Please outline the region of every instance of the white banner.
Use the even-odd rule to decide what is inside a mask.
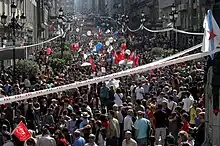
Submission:
[[[13,102],[18,101],[24,100],[32,98],[49,94],[57,92],[59,92],[71,89],[88,85],[113,79],[121,77],[130,75],[132,74],[144,72],[149,70],[153,69],[170,65],[178,63],[195,59],[200,58],[204,56],[203,54],[205,54],[206,57],[207,55],[207,53],[200,53],[199,56],[199,58],[197,54],[175,59],[174,58],[178,57],[184,54],[201,47],[201,44],[197,45],[184,51],[171,56],[158,61],[141,66],[116,73],[96,78],[83,81],[61,86],[49,89],[42,90],[34,92],[27,93],[13,96],[2,98],[0,100],[0,104],[4,104]],[[175,60],[170,60],[173,59]],[[186,57],[186,61],[185,59]]]

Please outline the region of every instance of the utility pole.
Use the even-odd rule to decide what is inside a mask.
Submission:
[[[206,114],[205,133],[205,141],[203,145],[204,146],[219,146],[220,144],[220,66],[220,53],[216,53],[213,60],[209,57],[206,65],[206,69],[207,75],[205,79],[206,84],[205,89],[205,110]],[[219,16],[220,10],[220,3],[218,2],[213,5],[213,15],[219,26],[220,26],[220,20],[218,14]]]

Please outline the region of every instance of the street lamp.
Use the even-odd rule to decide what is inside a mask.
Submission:
[[[59,14],[58,18],[58,22],[63,32],[64,32],[64,28],[65,26],[63,18],[64,17],[64,13],[62,7],[61,9],[60,7],[59,11],[58,15]],[[61,37],[61,58],[63,58],[64,47],[65,43],[64,45],[65,39],[65,37]]]
[[[24,13],[22,13],[20,17],[21,21],[21,23],[23,26],[26,22],[26,17]]]
[[[59,16],[63,16],[63,11],[62,6],[59,10]]]
[[[146,21],[145,15],[143,10],[142,12],[141,15],[141,21],[140,19],[141,25],[144,25],[144,24]],[[144,49],[144,45],[146,44],[144,44],[145,40],[145,32],[143,28],[145,27],[142,26],[142,45]]]
[[[17,8],[17,6],[14,1],[13,1],[11,5],[11,12],[14,16],[15,15]]]
[[[172,21],[173,27],[174,29],[176,27],[176,23],[178,16],[178,12],[177,12],[175,4],[173,4],[171,8],[171,13],[169,15],[171,23]],[[174,54],[176,51],[176,39],[177,35],[176,37],[174,32],[173,34],[173,44]],[[170,37],[171,39],[171,36]]]
[[[16,51],[15,53],[16,37],[16,30],[21,29],[23,28],[26,18],[25,14],[23,12],[21,16],[15,16],[15,15],[17,11],[17,7],[16,3],[12,0],[11,4],[10,8],[11,6],[11,13],[12,17],[10,22],[8,23],[7,27],[11,30],[13,45],[13,83],[15,82],[16,78],[15,72],[16,68],[16,57],[15,55]],[[4,27],[6,27],[7,21],[7,17],[4,12],[1,17],[1,23],[2,23]],[[6,43],[7,41],[5,37],[4,38],[3,42]],[[19,23],[20,19],[22,24],[20,25]]]
[[[142,10],[141,17],[141,21],[140,19],[142,25],[143,24],[146,22],[146,21],[144,12]]]
[[[3,12],[3,14],[1,16],[1,22],[3,25],[4,27],[6,25],[7,21],[7,15],[6,17],[5,12]]]

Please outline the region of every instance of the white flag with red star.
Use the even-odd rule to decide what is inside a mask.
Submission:
[[[216,48],[217,50],[219,46],[220,48],[220,31],[219,27],[212,14],[211,10],[208,10],[208,12],[205,18],[203,26],[204,28],[204,33],[203,42],[202,51],[205,52],[210,52],[210,53],[214,51]],[[214,54],[210,54],[211,58],[213,59]]]

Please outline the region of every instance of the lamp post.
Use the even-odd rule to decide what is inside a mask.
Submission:
[[[169,15],[171,23],[172,21],[173,27],[174,28],[176,28],[176,21],[178,17],[178,12],[177,12],[175,4],[173,4],[171,8],[171,13]],[[173,33],[173,44],[174,54],[176,51],[176,43],[177,33],[176,35],[174,31]]]
[[[140,20],[142,27],[142,46],[144,50],[145,35],[144,26],[143,28],[145,21],[146,23],[146,19],[145,16],[144,11],[142,11],[141,16],[141,20]]]
[[[63,19],[64,15],[63,10],[61,7],[59,10],[58,23],[60,26],[63,32],[64,32],[64,30],[65,24],[63,23],[65,23]],[[61,36],[61,58],[63,58],[64,47],[65,43],[64,45],[65,38],[64,35],[62,38]]]
[[[125,33],[126,29],[124,28],[126,28],[128,23],[129,23],[129,16],[127,15],[122,15],[120,19],[122,22],[122,30],[125,37]]]
[[[15,82],[16,78],[15,72],[16,68],[16,55],[15,57],[16,53],[15,51],[16,39],[16,30],[20,29],[20,31],[23,27],[25,23],[26,17],[24,13],[23,12],[21,16],[18,16],[20,15],[14,16],[16,15],[17,7],[16,3],[12,0],[11,4],[10,8],[11,6],[11,13],[12,17],[10,21],[7,26],[11,32],[10,31],[12,37],[13,45],[13,83]],[[6,27],[7,21],[7,17],[4,12],[1,17],[1,23],[2,23],[4,27]],[[5,39],[4,41],[6,42]],[[21,20],[21,24],[20,22]]]
[[[4,28],[6,24],[7,15],[6,17],[5,12],[3,12],[3,14],[1,16],[1,22],[3,26]],[[5,37],[5,30],[4,33],[4,37],[3,35],[1,42],[2,42],[2,46],[4,49],[5,45],[4,43],[6,38]],[[3,72],[4,69],[4,60],[1,60],[1,68]],[[6,41],[7,41],[7,40],[6,39]]]

